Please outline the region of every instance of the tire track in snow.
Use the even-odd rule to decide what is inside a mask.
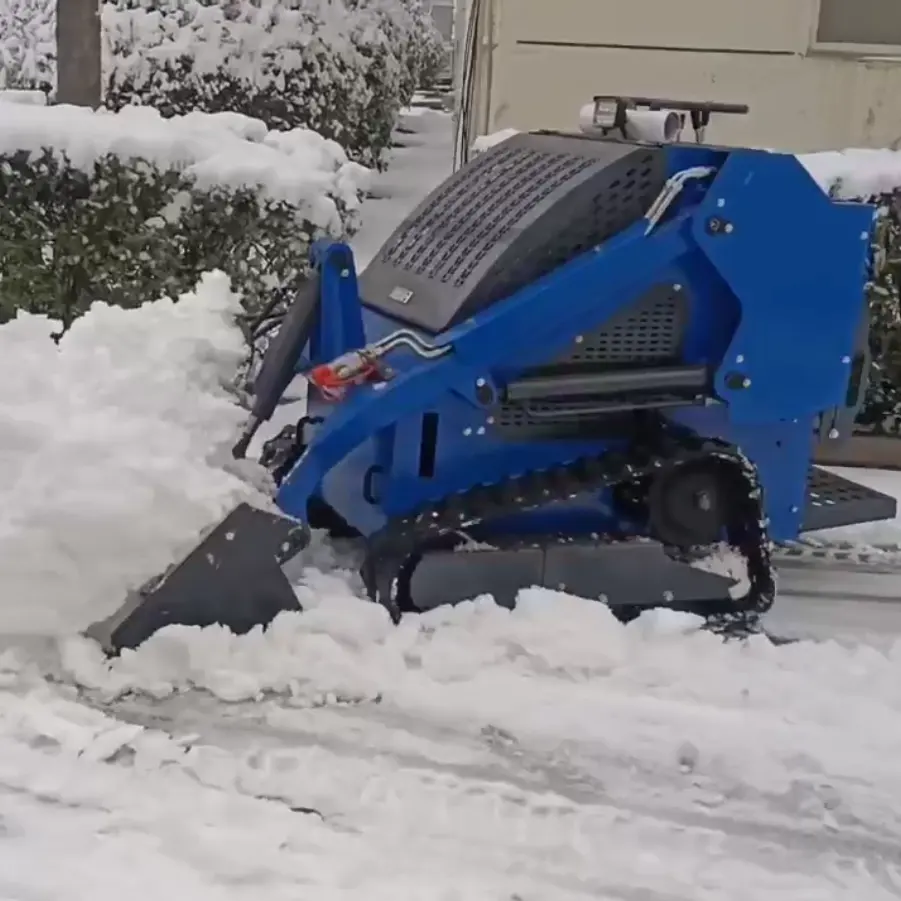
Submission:
[[[381,704],[317,711],[293,711],[270,704],[268,713],[231,710],[207,698],[205,705],[187,697],[149,706],[133,702],[116,707],[125,720],[160,729],[177,724],[207,742],[235,753],[271,753],[281,758],[293,748],[319,748],[333,755],[338,772],[347,761],[362,763],[388,755],[393,766],[425,785],[440,776],[447,791],[461,803],[464,796],[501,796],[512,791],[518,800],[507,802],[534,812],[559,804],[573,815],[598,816],[699,838],[720,833],[736,857],[768,866],[773,849],[814,866],[823,855],[857,866],[888,891],[897,888],[901,861],[901,830],[868,823],[843,810],[840,790],[817,784],[816,768],[800,771],[788,790],[782,794],[764,793],[744,783],[726,783],[714,776],[691,771],[674,759],[670,769],[649,766],[647,762],[568,742],[546,751],[527,746],[502,731],[487,727],[477,735],[438,726]],[[646,897],[625,889],[623,899]],[[392,739],[407,750],[390,748]],[[227,713],[228,719],[216,719],[217,713]],[[344,733],[334,727],[344,720]]]

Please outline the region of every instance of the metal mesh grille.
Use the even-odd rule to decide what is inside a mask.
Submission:
[[[678,358],[683,335],[684,317],[680,295],[672,287],[662,292],[656,292],[627,313],[614,319],[595,331],[584,336],[584,340],[557,362],[571,364],[657,364]]]
[[[507,428],[553,428],[554,424],[553,414],[559,411],[561,404],[550,402],[530,402],[528,409],[543,418],[537,421],[527,414],[526,409],[518,404],[504,403],[500,405],[495,416],[498,425]],[[575,424],[597,418],[596,404],[567,402],[566,409],[568,413],[565,421]]]
[[[569,181],[597,163],[594,159],[561,152],[539,151],[530,147],[511,147],[479,158],[465,170],[465,177],[452,179],[434,195],[430,204],[380,253],[379,261],[460,289],[478,266],[531,210]],[[622,229],[623,225],[643,214],[657,187],[654,155],[649,153],[607,186],[602,194],[593,199],[590,219],[574,222],[553,240],[542,257],[542,270],[547,272]]]
[[[606,184],[593,199],[587,215],[571,217],[542,250],[538,273],[530,273],[532,278],[549,272],[615,235],[644,215],[657,194],[658,182],[654,155],[636,155],[634,164]]]
[[[811,467],[808,485],[808,498],[803,528],[809,530],[828,528],[863,522],[895,518],[895,503],[893,499],[881,493],[843,478],[818,467]]]
[[[631,306],[595,330],[587,334],[566,353],[548,366],[542,367],[538,371],[546,373],[578,367],[600,368],[660,365],[679,361],[688,313],[685,292],[671,284],[657,285]],[[500,403],[496,416],[497,424],[504,429],[531,430],[551,427],[555,419],[554,412],[566,408],[565,421],[575,425],[597,419],[596,405],[590,401],[580,404],[567,401],[530,403],[529,407],[541,419],[540,423],[528,415],[522,405],[511,402]]]
[[[851,502],[869,499],[873,493],[869,488],[834,475],[825,470],[814,467],[811,472],[809,484],[809,505],[813,507],[829,507]]]
[[[667,159],[661,148],[550,133],[520,134],[482,154],[451,177],[402,222],[360,278],[360,292],[365,304],[398,321],[436,333],[477,314],[606,241],[641,219],[665,185]],[[410,302],[399,303],[393,292],[400,286]]]
[[[496,153],[484,155],[468,168],[463,178],[451,179],[444,188],[435,194],[432,201],[380,255],[381,261],[428,278],[462,287],[477,265],[509,232],[529,210],[566,182],[595,163],[592,159],[562,153],[538,152],[528,147],[512,147]]]

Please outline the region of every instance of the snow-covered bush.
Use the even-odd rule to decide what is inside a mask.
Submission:
[[[434,89],[442,75],[450,75],[451,55],[450,48],[443,40],[439,32],[433,27],[431,31],[427,33],[425,39],[419,46],[419,55],[417,87],[424,90]]]
[[[858,431],[901,436],[901,152],[876,149],[852,149],[803,155],[799,158],[821,186],[835,199],[873,203],[878,209],[872,253],[871,278],[868,291],[870,314],[870,349],[875,365],[865,403],[857,424]]]
[[[858,430],[878,434],[901,435],[901,192],[882,196],[874,244],[873,275],[869,288],[870,322],[870,348],[875,364],[864,407],[858,419]]]
[[[105,105],[115,110],[132,103],[154,107],[166,115],[202,112],[238,112],[262,120],[271,129],[307,127],[342,144],[353,159],[368,165],[377,164],[391,140],[391,132],[400,108],[408,103],[421,80],[433,78],[442,39],[419,0],[102,0]],[[52,87],[55,77],[54,46],[54,0],[0,0],[0,87]]]
[[[342,236],[352,232],[369,171],[348,159],[340,146],[308,130],[269,131],[262,122],[235,114],[192,114],[165,119],[150,108],[129,107],[117,113],[64,106],[40,107],[0,103],[0,322],[8,319],[19,309],[50,314],[68,325],[97,300],[128,307],[158,296],[176,296],[192,287],[202,272],[218,268],[229,275],[251,318],[266,306],[276,289],[289,288],[305,275],[309,242],[324,234]]]
[[[56,0],[0,0],[0,89],[19,88],[49,88],[55,80],[55,12]]]

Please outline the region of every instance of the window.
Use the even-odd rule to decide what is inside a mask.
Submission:
[[[897,0],[820,0],[819,18],[817,24],[816,41],[817,45],[831,45],[841,49],[841,45],[853,45],[859,48],[866,48],[873,54],[901,48],[901,2]]]
[[[453,5],[437,3],[433,3],[431,10],[432,17],[438,30],[446,41],[450,41],[452,36],[453,29],[454,9]]]

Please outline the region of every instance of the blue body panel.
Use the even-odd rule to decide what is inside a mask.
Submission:
[[[692,303],[682,362],[707,365],[714,374],[714,403],[672,412],[672,419],[704,436],[721,437],[739,446],[758,467],[774,540],[792,539],[799,533],[818,416],[846,405],[856,331],[863,312],[873,207],[830,201],[793,156],[745,150],[730,151],[679,145],[668,150],[671,175],[699,165],[717,168],[712,180],[690,182],[650,234],[645,219],[431,341],[454,348],[445,356],[426,360],[401,347],[387,357],[394,374],[385,384],[355,387],[340,404],[326,404],[312,391],[308,415],[323,418],[306,452],[282,485],[277,500],[284,512],[304,519],[309,498],[319,495],[364,536],[379,530],[389,518],[477,484],[603,452],[614,445],[596,441],[513,441],[493,435],[488,410],[475,395],[479,379],[498,390],[511,379],[564,353],[576,336],[599,326],[660,282],[683,286]],[[318,329],[299,368],[327,362],[399,330],[399,323],[360,306],[351,252],[344,244],[320,244],[313,251],[320,272],[322,305]],[[615,525],[602,496],[593,502],[524,514],[492,525],[503,532],[593,532]],[[419,476],[422,415],[438,414],[437,453],[431,477]],[[711,233],[710,219],[727,218],[730,232]]]

